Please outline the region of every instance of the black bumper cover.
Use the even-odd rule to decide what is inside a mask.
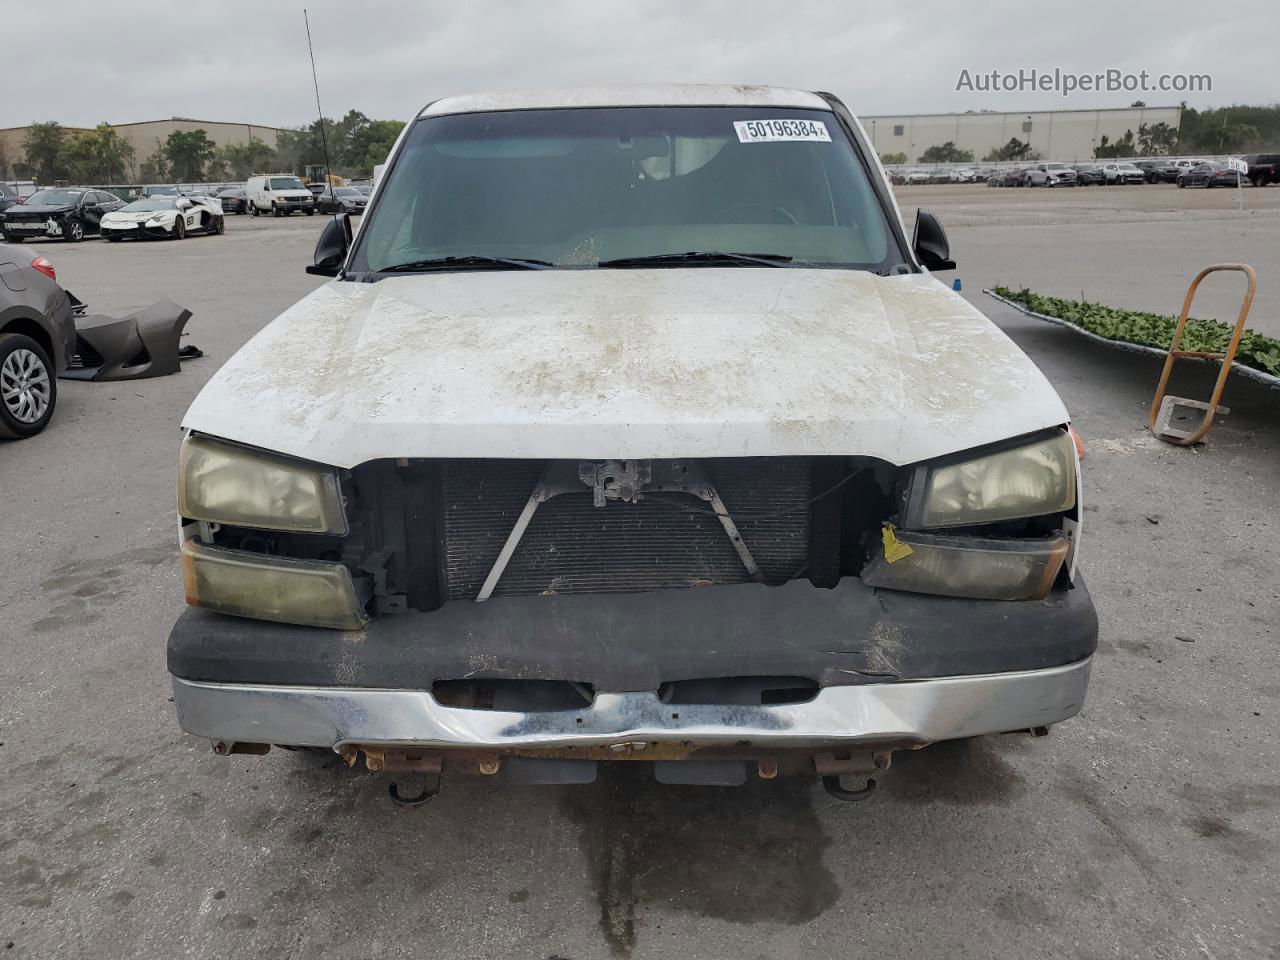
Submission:
[[[799,580],[777,587],[749,584],[656,593],[507,598],[480,603],[454,601],[431,613],[410,613],[374,620],[364,631],[348,633],[229,617],[196,609],[186,609],[172,628],[168,643],[168,669],[175,677],[205,682],[427,689],[437,680],[473,678],[572,680],[615,692],[654,690],[665,681],[743,676],[802,676],[828,686],[1031,670],[1069,664],[1093,654],[1099,629],[1092,601],[1082,581],[1037,602],[975,601],[875,590],[847,577],[835,589],[823,590]]]

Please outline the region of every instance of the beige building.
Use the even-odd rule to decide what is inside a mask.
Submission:
[[[1047,160],[1068,161],[1091,159],[1095,148],[1104,136],[1112,143],[1131,130],[1136,140],[1140,125],[1164,123],[1177,130],[1182,108],[1175,106],[1113,109],[1012,112],[990,112],[889,116],[864,116],[860,118],[879,155],[905,153],[908,162],[916,162],[926,149],[952,141],[960,149],[972,151],[976,161],[1014,138],[1031,144],[1031,149]]]
[[[188,132],[202,129],[217,146],[248,143],[251,138],[259,139],[274,149],[277,145],[278,128],[254,124],[199,120],[175,117],[169,119],[111,125],[133,148],[135,153],[134,164],[138,166],[156,151],[158,143],[162,145],[173,131]],[[11,175],[13,164],[23,158],[28,127],[0,128],[0,153],[7,165],[6,173]],[[87,129],[79,127],[63,127],[69,136]]]

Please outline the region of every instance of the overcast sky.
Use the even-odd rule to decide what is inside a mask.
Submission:
[[[444,95],[505,87],[627,82],[752,82],[830,90],[863,115],[977,109],[1012,110],[1125,106],[1138,97],[1155,106],[1187,101],[1193,106],[1280,102],[1277,42],[1280,37],[1280,0],[1235,0],[1223,5],[1203,0],[1001,0],[994,2],[883,0],[874,3],[732,0],[476,2],[472,0],[308,0],[324,111],[334,117],[354,107],[376,118],[407,118],[426,102]],[[54,119],[70,126],[176,117],[284,126],[308,122],[315,113],[301,4],[276,0],[42,0],[20,3],[5,3],[4,30],[10,55],[22,50],[27,63],[0,103],[0,127]],[[1211,74],[1213,92],[1190,94],[1077,93],[1067,98],[1044,92],[982,93],[955,90],[960,74],[1032,68],[1090,73],[1107,70]]]

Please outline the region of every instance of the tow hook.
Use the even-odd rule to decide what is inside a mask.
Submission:
[[[856,802],[868,799],[876,789],[876,780],[868,776],[864,788],[849,790],[842,785],[841,777],[845,775],[858,775],[888,770],[892,762],[892,750],[880,748],[869,750],[849,749],[819,753],[814,756],[814,766],[822,781],[824,789],[833,798],[849,802]]]
[[[423,806],[436,797],[440,793],[441,779],[440,774],[437,772],[425,774],[422,790],[419,794],[412,796],[405,796],[401,794],[398,782],[392,782],[387,789],[391,799],[396,805],[405,808],[411,808]]]
[[[354,766],[360,754],[364,754],[366,768],[371,772],[410,774],[417,773],[423,775],[423,786],[417,794],[406,794],[401,791],[399,780],[388,785],[388,793],[392,801],[398,806],[406,808],[421,807],[439,795],[441,788],[442,758],[413,750],[400,750],[378,747],[364,747],[345,743],[338,752],[348,766]]]
[[[876,789],[876,780],[871,778],[867,779],[865,787],[852,790],[844,788],[838,775],[828,775],[822,777],[822,783],[827,793],[835,799],[850,802],[857,802],[869,799]]]

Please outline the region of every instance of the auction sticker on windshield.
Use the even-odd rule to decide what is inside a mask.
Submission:
[[[832,142],[826,124],[821,121],[801,119],[775,119],[773,120],[745,121],[734,121],[734,127],[740,143],[792,141],[807,141]]]

